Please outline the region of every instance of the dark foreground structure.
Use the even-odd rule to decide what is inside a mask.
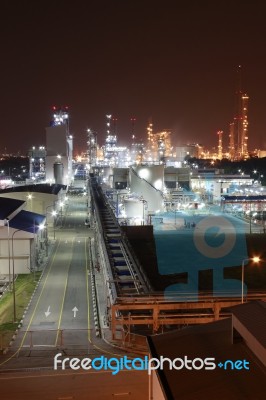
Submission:
[[[167,362],[164,363],[164,368],[153,371],[150,388],[154,399],[207,400],[245,400],[265,400],[266,384],[266,303],[259,301],[236,306],[232,308],[232,319],[230,318],[208,324],[195,326],[164,334],[147,337],[151,356],[157,358],[162,356],[171,360],[187,358],[195,361],[195,366],[199,368],[202,362],[198,359],[214,358],[216,367],[211,370],[193,368],[191,369],[184,368],[177,370],[168,368]],[[182,366],[182,361],[178,360],[175,365]],[[187,365],[191,368],[192,363]]]

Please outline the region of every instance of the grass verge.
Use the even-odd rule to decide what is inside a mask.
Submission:
[[[37,282],[40,278],[41,272],[37,272],[35,275],[31,274],[23,274],[18,276],[15,282],[15,303],[16,321],[14,321],[14,297],[13,292],[8,292],[4,295],[0,301],[0,350],[1,350],[8,346],[8,345],[18,326],[19,322],[23,318],[24,311],[29,302]]]

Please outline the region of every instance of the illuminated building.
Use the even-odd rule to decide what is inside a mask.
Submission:
[[[140,143],[132,143],[131,148],[131,164],[139,164],[143,162],[145,151],[145,147],[143,142],[138,142]]]
[[[92,129],[87,129],[87,144],[88,146],[87,151],[87,155],[88,163],[90,168],[90,170],[92,166],[96,164],[97,156],[97,137],[96,133],[91,130]]]
[[[72,164],[73,142],[73,138],[69,131],[69,118],[68,107],[52,107],[53,117],[49,127],[46,128],[46,148],[47,152],[46,161],[46,182],[55,182],[55,173],[58,178],[60,174],[60,180],[64,184],[67,185],[71,182],[72,174]]]
[[[223,136],[223,131],[219,131],[217,132],[218,136],[218,158],[220,161],[223,157],[223,142],[222,144]]]
[[[232,160],[239,160],[249,158],[248,149],[248,102],[249,98],[246,94],[242,92],[242,85],[241,78],[242,68],[240,65],[237,70],[238,78],[238,88],[236,92],[236,112],[233,123],[232,122],[230,126],[229,143],[229,153]]]
[[[229,159],[234,160],[235,153],[234,140],[234,123],[231,123],[229,129]]]
[[[106,125],[107,128],[106,133],[105,145],[103,147],[104,161],[104,165],[108,165],[113,167],[119,165],[124,162],[122,160],[127,158],[126,153],[128,148],[124,147],[118,146],[117,141],[116,129],[116,125],[117,119],[113,118],[113,128],[114,132],[111,132],[111,127],[112,115],[106,115],[107,120]]]
[[[37,147],[33,146],[28,152],[29,162],[29,178],[35,180],[43,180],[45,177],[45,168],[46,150],[44,146],[41,146]]]
[[[145,157],[146,161],[151,163],[156,162],[160,162],[165,163],[165,157],[172,157],[172,151],[173,149],[171,145],[171,137],[170,139],[171,132],[167,130],[157,133],[153,133],[153,124],[150,122],[147,128],[148,143],[147,147],[147,151]]]

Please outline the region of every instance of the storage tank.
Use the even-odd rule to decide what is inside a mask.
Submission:
[[[143,204],[141,201],[137,200],[129,199],[125,199],[124,202],[124,207],[127,218],[133,218],[135,217],[142,218],[143,214]]]
[[[58,184],[63,184],[63,173],[64,167],[62,163],[60,162],[55,162],[53,166],[54,168],[54,175],[55,183]]]

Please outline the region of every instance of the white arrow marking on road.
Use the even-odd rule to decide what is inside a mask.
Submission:
[[[46,312],[45,313],[46,318],[47,317],[51,314],[50,310],[50,306],[48,306],[48,308]]]
[[[76,316],[76,314],[78,310],[77,307],[75,307],[71,310],[74,312],[74,319]]]

